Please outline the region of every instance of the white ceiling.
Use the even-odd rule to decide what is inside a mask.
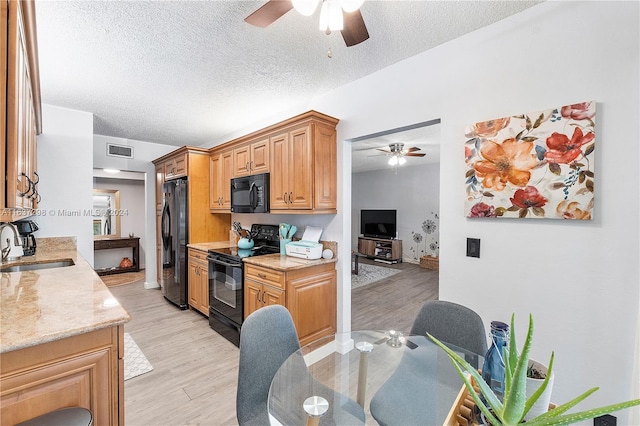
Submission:
[[[210,146],[223,141],[227,135],[282,112],[306,106],[310,99],[392,64],[530,7],[541,1],[366,1],[361,9],[371,39],[347,49],[339,32],[328,36],[317,29],[318,11],[311,17],[302,17],[294,9],[264,30],[245,23],[243,19],[267,1],[37,1],[36,7],[42,99],[45,103],[94,113],[94,134],[174,145]],[[326,55],[329,47],[333,53],[332,59]]]

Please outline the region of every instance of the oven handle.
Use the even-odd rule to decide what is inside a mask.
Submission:
[[[233,267],[242,267],[242,263],[231,263],[225,262],[221,260],[214,258],[208,257],[208,260],[211,262],[219,264],[226,266]]]

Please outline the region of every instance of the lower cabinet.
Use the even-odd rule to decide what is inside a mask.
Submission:
[[[332,335],[336,330],[336,285],[337,281],[334,263],[327,263],[300,269],[282,271],[255,265],[245,264],[245,318],[254,311],[264,306],[275,304],[284,305],[291,313],[301,345],[309,343],[321,337]]]
[[[201,251],[193,248],[189,248],[188,267],[188,305],[209,317],[209,303],[208,270],[207,252]]]
[[[11,425],[28,420],[60,408],[76,406],[88,409],[92,412],[95,425],[124,425],[124,342],[123,325],[103,329],[31,347],[3,353],[0,369],[0,387],[2,391],[0,399],[0,424]]]

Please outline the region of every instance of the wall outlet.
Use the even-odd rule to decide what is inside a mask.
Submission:
[[[608,414],[593,418],[593,422],[594,426],[616,426],[617,422],[617,418],[615,416]]]
[[[466,256],[469,257],[474,257],[479,258],[480,256],[480,239],[472,238],[467,238],[467,245]]]

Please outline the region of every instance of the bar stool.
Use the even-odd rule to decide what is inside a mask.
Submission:
[[[70,407],[56,410],[18,424],[15,426],[91,426],[93,423],[93,417],[91,411],[80,407]]]

